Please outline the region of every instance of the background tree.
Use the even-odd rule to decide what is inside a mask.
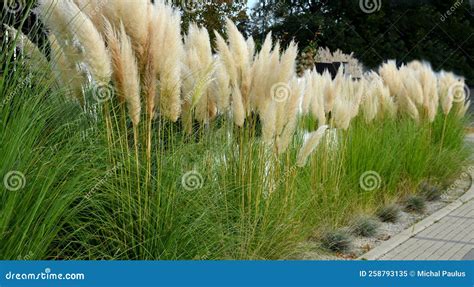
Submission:
[[[189,26],[189,23],[194,22],[203,27],[207,28],[210,33],[211,40],[214,40],[214,30],[218,31],[220,34],[225,35],[225,21],[226,17],[229,18],[237,24],[238,28],[242,31],[249,31],[249,21],[247,13],[247,1],[241,0],[236,1],[228,0],[199,1],[193,0],[181,1],[183,0],[174,0],[175,4],[181,9],[183,17],[182,16],[183,24],[183,31],[186,31]]]
[[[375,68],[387,59],[395,59],[400,63],[418,59],[429,61],[435,70],[451,70],[460,75],[465,76],[470,84],[474,85],[474,27],[471,8],[467,1],[424,0],[420,1],[381,1],[380,9],[372,13],[366,13],[361,9],[359,0],[344,0],[340,1],[318,0],[305,1],[301,0],[260,0],[252,12],[252,34],[260,40],[269,30],[285,44],[294,39],[298,41],[301,50],[314,41],[320,46],[326,46],[333,50],[340,49],[346,53],[354,52],[355,56],[368,68]]]

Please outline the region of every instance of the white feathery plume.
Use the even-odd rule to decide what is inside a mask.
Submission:
[[[214,102],[216,102],[219,113],[223,113],[229,107],[230,103],[231,92],[230,79],[229,75],[227,72],[225,67],[220,58],[216,59],[216,70],[214,76],[215,80],[213,84],[212,97]]]
[[[269,99],[260,110],[259,113],[262,125],[262,136],[265,143],[270,144],[274,141],[276,134],[276,119],[277,115],[276,108],[276,102]]]
[[[285,51],[281,56],[279,71],[278,70],[279,74],[278,80],[285,83],[289,81],[294,75],[295,74],[296,60],[298,53],[298,48],[295,42],[293,40],[289,45],[287,49]]]
[[[328,113],[332,111],[334,105],[334,101],[336,97],[336,89],[335,84],[332,80],[331,74],[326,70],[323,74],[324,82],[325,82],[324,87],[324,98],[325,112]]]
[[[240,89],[233,85],[232,92],[232,107],[234,122],[237,126],[241,127],[244,125],[245,119],[246,116],[244,107],[242,102],[242,98],[241,94]]]
[[[40,0],[39,5],[40,13],[43,17],[45,21],[55,33],[59,41],[67,41],[73,39],[77,39],[83,50],[83,59],[87,66],[94,80],[100,85],[106,85],[109,83],[112,71],[110,57],[102,37],[92,22],[78,7],[75,3],[70,0],[57,1],[47,0]]]
[[[456,83],[456,79],[454,75],[455,74],[444,72],[445,71],[441,72],[438,78],[439,84],[439,90],[440,102],[442,110],[445,115],[449,114],[453,106],[454,96],[451,88],[454,82],[455,83]]]
[[[59,43],[54,34],[49,34],[48,37],[51,49],[51,64],[54,75],[55,74],[57,82],[60,84],[65,84],[70,87],[73,95],[78,101],[82,103],[84,101],[82,93],[82,85],[86,82],[86,78],[77,68],[75,63],[70,60],[67,56],[62,48]]]
[[[181,34],[181,17],[179,12],[159,1],[153,9],[152,24],[158,30],[152,40],[157,50],[155,59],[155,63],[160,83],[160,88],[159,95],[155,101],[159,101],[160,111],[162,115],[174,122],[178,119],[181,112],[181,100],[180,98],[182,82],[181,76],[182,72],[182,66],[181,62],[184,57],[184,49]]]
[[[228,36],[229,47],[232,52],[234,59],[235,64],[236,64],[238,69],[242,70],[247,68],[250,62],[249,55],[249,50],[245,39],[236,26],[230,19],[226,18],[226,28]]]
[[[250,61],[253,62],[253,60],[255,53],[255,42],[252,36],[251,36],[247,39],[246,44],[247,42],[247,48]]]
[[[62,1],[56,0],[38,0],[38,14],[49,29],[54,32],[57,39],[61,41],[66,40],[70,40],[70,35],[68,29],[70,19],[67,19],[64,15],[68,13],[66,10],[68,6],[62,5],[61,4]]]
[[[250,99],[252,80],[252,66],[255,48],[255,44],[252,38],[246,40],[235,24],[230,19],[226,18],[226,27],[228,38],[228,46],[221,36],[216,33],[217,44],[218,50],[222,57],[230,74],[231,82],[236,85],[240,89],[242,97],[242,103],[245,109],[247,115],[250,111]],[[233,67],[229,66],[232,62]]]
[[[106,19],[104,19],[104,33],[107,40],[108,48],[111,55],[112,65],[113,71],[112,76],[114,83],[115,88],[117,92],[117,98],[120,105],[125,103],[124,91],[125,77],[125,67],[123,67],[122,51],[120,35],[119,36],[114,28],[113,28],[111,23]]]
[[[6,31],[11,34],[11,39],[16,40],[16,45],[22,52],[26,57],[30,59],[34,62],[36,67],[45,68],[49,66],[47,58],[45,56],[38,47],[38,46],[31,41],[26,35],[12,27],[4,24]]]
[[[423,105],[424,97],[423,92],[423,88],[421,84],[418,80],[417,73],[413,70],[412,70],[405,66],[401,67],[399,72],[400,76],[403,80],[405,94],[413,101],[413,103],[419,106]]]
[[[351,111],[351,119],[355,118],[358,115],[360,106],[362,99],[364,93],[366,88],[365,83],[364,81],[356,81],[350,78],[351,77],[346,77],[345,82],[347,83],[345,84],[346,88],[347,92],[346,92],[348,99],[351,103],[352,108]]]
[[[71,31],[78,39],[84,49],[85,61],[90,70],[92,76],[99,85],[106,85],[109,83],[112,73],[111,60],[103,38],[90,19],[72,2],[65,0],[66,5],[70,5],[69,9],[66,10],[70,12],[67,16],[71,20]]]
[[[142,93],[146,107],[146,114],[148,123],[148,132],[151,128],[151,122],[155,116],[156,100],[158,91],[157,82],[157,72],[156,59],[158,55],[158,47],[154,37],[156,35],[157,27],[154,19],[156,14],[154,7],[151,3],[148,7],[147,16],[149,20],[147,28],[147,36],[146,43],[143,54],[142,65],[140,68],[141,74]],[[150,147],[151,135],[149,131],[147,134],[147,156],[149,157],[151,152]],[[180,70],[178,73],[178,77],[180,77]],[[178,93],[178,101],[180,96]],[[182,105],[178,105],[180,109]]]
[[[392,96],[399,96],[403,91],[403,84],[402,80],[398,74],[398,69],[395,61],[391,60],[382,65],[379,69],[379,74],[382,78],[384,82],[384,83],[389,89]]]
[[[302,82],[301,84],[295,76],[290,82],[289,86],[291,90],[290,97],[286,103],[285,108],[286,114],[287,112],[286,121],[284,127],[278,133],[276,144],[277,144],[278,153],[282,153],[286,150],[290,143],[296,128],[298,116],[298,110],[302,96],[303,89]]]
[[[56,0],[39,0],[37,10],[38,14],[47,27],[51,31],[50,35],[54,35],[54,42],[61,46],[62,51],[69,62],[75,67],[79,65],[80,63],[85,62],[85,56],[83,52],[83,48],[78,44],[74,34],[70,31],[70,22],[73,21],[64,15],[70,14],[70,11],[66,11],[72,6],[68,5],[63,5],[66,3]]]
[[[471,101],[469,100],[470,101],[460,103],[459,106],[459,107],[456,112],[456,116],[459,118],[463,118],[468,110],[470,106]]]
[[[314,151],[318,146],[321,140],[325,134],[328,127],[327,125],[324,125],[320,127],[319,126],[318,130],[309,134],[308,137],[299,152],[297,156],[297,166],[302,167],[306,165],[308,158]]]
[[[383,120],[386,116],[392,119],[396,117],[397,111],[397,106],[395,102],[393,97],[390,94],[390,89],[386,86],[384,85],[382,80],[380,79],[377,84],[377,94],[379,98],[378,101],[380,105],[379,108],[379,114]]]
[[[304,85],[305,89],[304,90],[301,106],[301,111],[302,115],[305,115],[309,113],[310,106],[313,99],[313,95],[314,87],[313,88],[314,81],[312,80],[313,76],[313,72],[310,70],[306,70],[303,75]]]
[[[381,80],[379,81],[375,80],[371,80],[368,85],[368,89],[366,92],[362,102],[362,109],[364,118],[367,124],[373,121],[376,117],[378,112],[379,102],[379,95]]]
[[[335,127],[340,129],[347,130],[350,124],[352,118],[353,108],[351,105],[351,103],[348,99],[347,100],[345,95],[342,95],[335,98],[332,113],[333,118]]]
[[[287,87],[287,83],[280,81],[282,73],[269,73],[269,71],[279,71],[281,62],[280,59],[280,45],[278,41],[267,59],[263,61],[262,67],[259,74],[254,74],[254,81],[257,83],[262,83],[260,87],[255,90],[260,100],[257,106],[261,121],[263,138],[266,143],[271,144],[274,140],[276,135],[277,123],[283,120],[279,119],[278,115],[281,110],[280,99],[279,97],[280,93],[278,90],[282,89],[284,93],[289,93]]]
[[[95,25],[99,32],[104,33],[105,24],[103,20],[103,7],[107,4],[107,0],[73,0],[75,4],[79,7],[80,10],[88,16]]]
[[[449,90],[448,90],[451,95],[452,93],[453,103],[453,109],[456,116],[460,118],[464,117],[470,105],[470,101],[468,99],[468,95],[466,89],[465,79],[457,77],[450,86]]]
[[[319,127],[326,124],[326,119],[324,101],[324,93],[325,81],[324,77],[316,72],[314,69],[310,74],[312,74],[311,82],[312,94],[311,104],[310,104],[313,117],[317,119]]]
[[[233,55],[229,47],[226,42],[221,35],[215,32],[217,50],[219,54],[219,61],[221,66],[225,67],[225,72],[228,76],[231,86],[232,108],[234,121],[237,126],[242,127],[244,123],[246,114],[241,92],[238,82],[239,80],[237,65]],[[222,99],[218,101],[222,103],[226,103],[229,101],[227,93],[223,93],[218,96]]]
[[[407,64],[407,67],[413,70],[414,71],[419,72],[425,69],[425,65],[419,61],[415,60]]]
[[[236,64],[238,68],[242,69],[250,63],[249,55],[249,51],[246,40],[235,24],[227,17],[225,21],[226,23],[226,27],[227,33],[229,40],[229,47],[233,55],[235,60],[235,64]]]
[[[414,61],[407,66],[411,68],[416,71],[420,84],[423,90],[423,104],[424,114],[430,122],[434,121],[437,111],[439,102],[438,85],[437,79],[435,74],[429,65],[430,64],[425,63],[423,64],[417,61]]]
[[[263,107],[267,97],[270,93],[271,88],[271,84],[269,88],[267,81],[270,63],[272,44],[271,34],[269,33],[266,38],[259,53],[257,55],[252,67],[253,74],[252,91],[250,101],[251,108],[254,110],[258,110]]]
[[[211,93],[210,89],[213,75],[214,75],[215,65],[210,44],[209,34],[206,29],[198,27],[196,24],[192,23],[189,27],[188,32],[185,38],[185,45],[186,55],[185,62],[187,74],[182,77],[186,78],[189,77],[193,79],[193,84],[189,85],[183,86],[183,90],[185,98],[192,94],[191,107],[196,107],[195,112],[195,116],[197,120],[203,123],[207,122],[215,115],[216,109],[216,105],[209,96]]]
[[[278,81],[273,87],[271,93],[278,93],[278,95],[272,94],[272,100],[275,101],[276,109],[276,135],[280,135],[282,131],[284,126],[288,120],[288,114],[287,105],[289,100],[294,99],[292,93],[293,91],[300,92],[299,89],[292,88],[290,82],[295,76],[296,59],[297,55],[297,46],[292,42],[284,53],[281,57],[279,71],[280,71]]]
[[[128,112],[134,126],[138,125],[140,121],[141,106],[140,99],[140,80],[139,76],[137,63],[130,37],[127,34],[123,25],[120,25],[120,47],[122,66],[124,70],[124,78],[123,89],[121,92],[127,104]]]
[[[128,0],[115,0],[111,1],[108,1],[107,5],[103,5],[102,10],[103,15],[117,28],[123,24],[127,33],[131,39],[132,46],[140,62],[143,60],[142,58],[146,44],[147,39],[148,23],[149,20],[147,16],[149,15],[148,11],[150,2],[149,0],[136,0],[132,1]],[[154,2],[160,2],[163,0],[158,0]]]
[[[219,57],[220,62],[224,65],[231,81],[236,82],[238,80],[236,64],[232,54],[224,39],[220,34],[215,31],[214,31],[216,39],[216,46]]]

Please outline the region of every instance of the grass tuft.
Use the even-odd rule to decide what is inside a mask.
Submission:
[[[379,222],[373,218],[369,216],[363,215],[365,216],[360,216],[353,221],[351,225],[350,229],[352,233],[358,236],[368,237],[372,237],[376,235],[379,226]]]
[[[428,184],[429,183],[424,182],[420,187],[420,191],[422,196],[428,201],[435,201],[440,199],[443,193],[443,190],[437,186]]]
[[[348,232],[344,230],[340,229],[336,230],[332,230],[327,232],[323,237],[321,241],[322,242],[322,246],[327,249],[336,252],[345,252],[349,251],[352,247],[352,238]]]
[[[409,212],[422,213],[425,211],[426,207],[425,200],[423,197],[416,195],[411,195],[413,196],[409,196],[405,201],[405,210]]]
[[[400,212],[400,207],[395,204],[390,204],[382,207],[377,210],[376,214],[381,221],[383,222],[387,222],[394,223],[398,220]]]

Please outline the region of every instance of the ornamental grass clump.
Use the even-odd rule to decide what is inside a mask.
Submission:
[[[424,198],[420,196],[416,195],[412,195],[405,199],[405,210],[409,212],[422,213],[424,212],[426,208],[426,204]]]
[[[38,257],[70,259],[282,259],[292,254],[298,244],[328,227],[348,226],[355,214],[380,208],[380,202],[394,202],[414,191],[420,182],[428,179],[443,184],[461,171],[470,155],[463,142],[466,110],[469,105],[463,79],[449,72],[434,72],[427,63],[415,62],[397,66],[393,60],[355,80],[341,68],[333,80],[329,72],[305,71],[303,78],[296,75],[295,68],[298,46],[294,41],[285,47],[269,34],[259,46],[252,37],[245,37],[231,20],[225,19],[225,36],[217,34],[212,44],[209,30],[192,22],[182,34],[180,12],[164,1],[94,0],[40,0],[37,11],[46,25],[49,53],[38,47],[17,29],[10,29],[0,60],[7,63],[0,77],[0,120],[7,123],[0,136],[11,141],[5,152],[10,159],[1,163],[3,174],[18,166],[38,168],[27,169],[28,183],[42,182],[51,161],[35,154],[51,147],[51,142],[72,144],[62,151],[69,164],[58,164],[53,173],[67,175],[55,190],[71,197],[55,196],[55,229],[45,246],[41,246],[41,233],[34,232],[31,248],[40,250]],[[8,210],[0,210],[1,227],[12,228],[26,222],[45,222],[44,214],[11,213],[18,201],[26,207],[30,204],[8,192]],[[54,124],[64,122],[67,132],[55,134],[53,140],[43,140],[41,136],[57,126],[41,119],[43,105],[20,106],[25,95],[32,99],[24,103],[42,102],[48,94],[47,106],[64,113],[54,119]],[[25,152],[37,159],[32,163],[15,156],[18,140],[29,134],[29,115],[39,119]],[[324,236],[322,240],[330,250],[347,250],[350,243],[349,235],[340,233]],[[388,208],[377,216],[387,221],[394,221],[397,213]],[[19,233],[4,240],[9,248],[25,237]],[[12,258],[22,251],[15,247],[7,258]],[[37,231],[50,230],[50,225],[42,225]],[[365,174],[371,175],[373,180],[360,179]],[[73,171],[85,171],[86,179]],[[36,93],[36,86],[42,86],[42,93]],[[53,201],[42,190],[45,200]]]
[[[368,237],[372,237],[376,235],[378,230],[379,224],[379,222],[375,219],[369,216],[359,216],[351,223],[350,228],[352,233],[358,236]]]
[[[347,231],[340,229],[336,230],[330,231],[325,234],[321,240],[322,240],[322,245],[329,250],[336,252],[348,252],[352,247],[352,239],[350,235]]]
[[[443,190],[439,187],[435,185],[430,184],[426,182],[423,182],[420,186],[420,194],[425,197],[427,201],[435,201],[441,199],[441,198],[443,194]]]
[[[389,204],[379,208],[376,213],[377,217],[383,222],[387,222],[394,223],[398,220],[400,212],[400,207],[395,204]]]

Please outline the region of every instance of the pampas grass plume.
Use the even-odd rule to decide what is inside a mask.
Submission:
[[[134,126],[138,125],[140,121],[141,106],[140,99],[140,80],[138,72],[138,68],[130,37],[127,34],[123,25],[121,25],[119,34],[120,40],[120,52],[121,67],[123,68],[124,80],[121,92],[127,104],[129,117],[130,117]]]
[[[441,108],[444,114],[447,115],[451,110],[453,106],[454,96],[450,89],[452,86],[456,81],[454,74],[445,72],[441,72],[438,79],[439,83],[439,92]]]
[[[152,24],[157,30],[152,40],[155,51],[155,66],[158,71],[158,75],[160,82],[160,92],[159,96],[160,110],[163,116],[174,122],[177,121],[181,113],[181,108],[182,64],[181,62],[184,57],[184,49],[181,34],[181,17],[177,11],[159,1],[155,6],[153,15]]]
[[[311,155],[318,146],[325,133],[328,128],[327,124],[323,126],[319,127],[317,131],[310,133],[308,137],[299,152],[297,156],[297,166],[302,167],[306,165],[308,157]]]
[[[65,17],[70,20],[70,31],[73,36],[77,37],[83,48],[84,49],[85,61],[89,69],[94,80],[100,85],[108,85],[111,77],[112,71],[110,56],[107,49],[104,41],[101,35],[92,22],[78,7],[76,4],[69,0],[63,0],[60,5],[64,5]]]

